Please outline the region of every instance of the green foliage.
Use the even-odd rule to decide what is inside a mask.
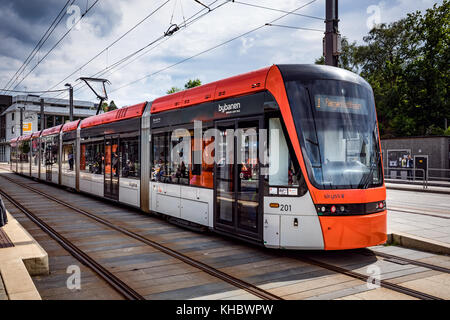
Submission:
[[[108,112],[108,107],[109,107],[107,102],[103,102],[102,104],[102,108],[103,112]]]
[[[173,87],[165,92],[168,94],[171,94],[181,91],[181,89],[177,87]]]
[[[110,103],[109,106],[107,102],[103,102],[102,107],[103,112],[106,112],[118,109],[118,108],[114,102],[112,99]]]
[[[356,42],[349,43],[347,38],[343,36],[341,43],[342,47],[342,51],[339,57],[338,62],[338,67],[354,72],[358,72],[358,64],[356,55],[357,53],[357,46]],[[323,56],[317,59],[314,63],[324,65],[325,63],[325,59]]]
[[[110,111],[118,109],[118,108],[113,100],[112,99],[109,105],[108,111]]]
[[[184,86],[185,90],[199,86],[202,84],[201,81],[202,80],[196,79],[192,80],[191,78]],[[182,89],[177,87],[173,87],[167,91],[167,94],[170,94],[175,93],[181,91],[182,91]]]
[[[184,89],[188,89],[196,87],[201,85],[202,84],[200,80],[198,79],[193,79],[195,80],[190,80],[186,83],[184,87],[186,88]]]
[[[349,43],[344,37],[342,45],[342,54],[339,60],[339,66],[358,73],[370,83],[373,89],[376,102],[381,135],[387,137],[421,135],[438,135],[443,134],[445,130],[441,126],[444,118],[450,118],[450,105],[448,99],[449,92],[450,62],[450,4],[449,0],[444,0],[441,5],[436,4],[424,13],[418,12],[410,13],[404,18],[388,25],[383,24],[371,30],[364,39],[364,44],[359,46],[355,43]],[[315,62],[323,64],[323,57]]]
[[[446,136],[450,136],[450,127],[449,127],[444,131],[444,135]]]

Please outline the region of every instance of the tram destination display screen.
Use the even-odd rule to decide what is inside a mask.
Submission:
[[[315,95],[315,103],[316,111],[328,112],[351,113],[356,114],[367,115],[368,113],[366,102],[366,100],[364,99],[350,97],[327,95]]]

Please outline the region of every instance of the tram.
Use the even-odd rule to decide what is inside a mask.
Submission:
[[[380,143],[374,98],[370,85],[358,75],[339,68],[315,65],[274,65],[267,68],[222,80],[138,104],[44,130],[11,141],[11,170],[17,173],[138,208],[147,213],[161,214],[172,222],[191,227],[200,227],[271,248],[286,249],[341,250],[377,245],[386,242],[386,194],[380,150]]]

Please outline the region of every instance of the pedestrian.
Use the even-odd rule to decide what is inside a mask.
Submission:
[[[69,153],[68,157],[69,169],[71,171],[73,171],[74,160],[73,157],[73,153]]]
[[[0,227],[4,227],[2,226],[6,225],[7,221],[6,209],[2,199],[0,195]]]
[[[411,155],[409,153],[407,160],[408,176],[408,180],[412,180],[413,179],[413,175],[414,161]]]

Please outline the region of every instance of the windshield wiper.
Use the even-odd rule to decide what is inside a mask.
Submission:
[[[371,182],[371,178],[373,174],[375,168],[377,168],[379,164],[380,158],[380,153],[381,152],[377,151],[375,160],[372,164],[371,162],[371,167],[369,172],[368,175],[364,176],[361,182],[358,187],[360,189],[368,189],[369,186]]]

